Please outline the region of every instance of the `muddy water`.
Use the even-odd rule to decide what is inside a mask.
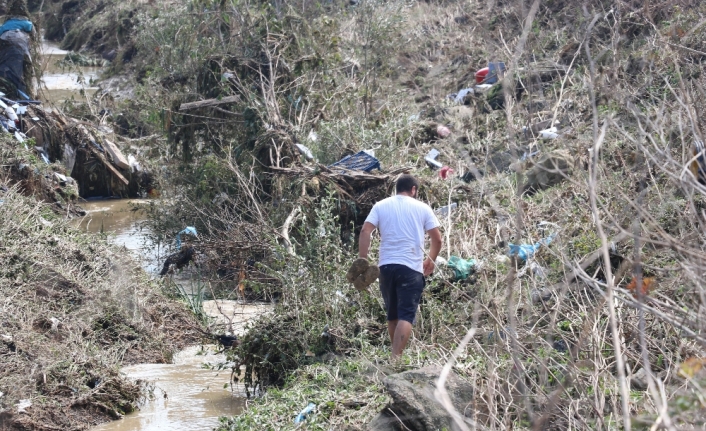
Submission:
[[[96,67],[63,67],[57,63],[64,58],[68,52],[60,49],[56,44],[42,40],[41,49],[41,67],[43,71],[42,81],[40,86],[40,99],[46,102],[59,103],[71,99],[86,101],[86,95],[91,96],[97,89],[97,83],[102,68]],[[82,89],[85,95],[81,94]]]
[[[240,386],[229,387],[231,365],[225,364],[225,355],[214,353],[215,346],[210,346],[205,353],[200,347],[188,348],[176,355],[172,364],[142,364],[123,368],[122,372],[130,379],[147,381],[154,387],[152,395],[141,404],[139,410],[119,420],[96,427],[91,431],[108,431],[207,430],[216,427],[220,416],[232,416],[241,412],[245,404],[244,390]],[[154,274],[163,258],[149,241],[149,230],[140,225],[148,217],[144,207],[151,202],[147,200],[115,200],[90,201],[81,205],[88,214],[78,222],[81,229],[91,232],[108,234],[111,242],[127,248],[147,271]],[[245,331],[246,324],[254,318],[268,312],[272,306],[268,304],[247,303],[240,301],[218,299],[203,301],[202,307],[205,313],[212,318],[213,327],[220,332],[242,335]],[[182,284],[187,292],[189,280],[176,278],[176,282]],[[218,364],[224,367],[218,371]]]
[[[88,214],[79,221],[79,228],[92,233],[106,233],[113,243],[124,247],[129,251],[148,273],[155,274],[159,265],[161,250],[153,245],[149,240],[150,231],[142,226],[142,222],[146,219],[147,214],[144,208],[151,203],[147,200],[137,199],[116,199],[112,200],[99,200],[86,202],[81,205]]]
[[[208,430],[218,426],[218,417],[225,415],[233,416],[241,412],[245,403],[244,394],[237,389],[232,391],[229,385],[230,367],[217,371],[218,364],[225,364],[225,355],[214,353],[215,346],[206,346],[206,352],[202,352],[201,347],[197,346],[183,350],[176,356],[173,364],[145,364],[127,367],[122,370],[129,378],[147,381],[154,385],[151,398],[142,404],[138,412],[127,415],[122,419],[93,428],[93,431],[160,431],[164,430],[185,431]]]

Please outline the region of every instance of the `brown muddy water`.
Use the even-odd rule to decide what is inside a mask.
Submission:
[[[63,67],[58,63],[65,57],[68,52],[60,49],[57,44],[42,40],[41,49],[41,66],[43,73],[40,87],[40,100],[51,103],[58,104],[71,99],[84,102],[97,91],[97,84],[102,68],[98,67]]]
[[[217,427],[219,416],[231,416],[239,414],[245,406],[244,389],[238,385],[230,386],[230,372],[232,364],[227,364],[224,354],[215,354],[216,346],[194,346],[176,354],[172,364],[143,364],[126,367],[121,370],[129,379],[146,381],[152,388],[151,395],[140,404],[138,411],[127,415],[122,419],[95,427],[92,431],[144,431],[173,430],[177,431],[208,430]],[[81,206],[87,211],[87,215],[77,222],[80,229],[95,233],[105,233],[113,244],[125,247],[148,272],[155,275],[166,252],[155,248],[149,240],[150,231],[141,225],[148,215],[144,209],[151,201],[135,199],[89,201]],[[246,303],[239,301],[218,299],[203,301],[202,309],[212,320],[213,326],[220,331],[242,336],[246,325],[250,320],[267,312],[272,307],[268,304]],[[184,291],[193,293],[196,289],[190,284],[190,279],[176,276],[174,282],[183,286]]]

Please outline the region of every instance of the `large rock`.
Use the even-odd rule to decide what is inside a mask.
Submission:
[[[426,367],[421,369],[409,371],[387,377],[383,382],[393,401],[384,411],[369,424],[368,429],[378,431],[387,431],[408,429],[416,431],[424,431],[451,430],[456,429],[454,422],[450,414],[433,395],[442,367]],[[468,413],[469,407],[473,400],[473,386],[451,372],[446,382],[446,389],[455,408],[460,414]],[[400,421],[404,423],[403,427]]]
[[[560,183],[568,177],[574,165],[574,159],[567,150],[555,150],[545,155],[529,169],[526,176],[525,191],[533,192],[545,189]]]

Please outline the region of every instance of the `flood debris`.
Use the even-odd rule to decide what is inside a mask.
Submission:
[[[478,261],[475,259],[463,259],[457,256],[451,256],[447,263],[447,267],[453,270],[454,276],[454,280],[466,280],[471,274],[475,272],[478,266]]]
[[[432,149],[427,154],[424,159],[428,166],[433,169],[439,169],[443,167],[443,165],[438,161],[436,159],[440,154],[440,152],[436,149]]]
[[[379,160],[365,151],[361,151],[357,153],[346,157],[328,167],[331,169],[337,171],[344,171],[351,170],[356,171],[370,172],[375,169],[379,170],[381,169]]]
[[[294,424],[298,424],[306,420],[310,413],[312,413],[315,409],[317,405],[313,403],[309,403],[296,417],[294,420]]]

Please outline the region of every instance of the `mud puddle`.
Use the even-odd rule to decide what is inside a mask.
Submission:
[[[223,354],[215,354],[216,346],[204,346],[204,351],[199,345],[184,350],[175,356],[173,364],[143,364],[123,368],[122,372],[132,379],[147,381],[152,388],[151,397],[141,404],[138,412],[127,415],[122,419],[98,426],[92,431],[153,431],[172,430],[176,431],[207,430],[218,427],[218,416],[231,416],[239,414],[244,409],[245,401],[243,391],[237,388],[231,391],[230,383],[230,369]],[[219,364],[225,368],[218,371]]]
[[[41,67],[43,71],[42,81],[40,87],[41,101],[59,104],[67,100],[85,101],[97,91],[97,85],[102,69],[101,67],[63,66],[58,63],[64,59],[68,51],[61,50],[56,44],[43,40],[41,46]]]

